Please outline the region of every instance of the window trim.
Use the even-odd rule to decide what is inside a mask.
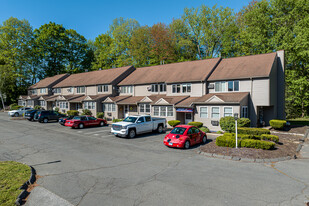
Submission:
[[[157,105],[152,107],[154,108],[153,110],[153,114],[154,116],[163,117],[173,117],[174,115],[174,110],[173,106],[168,106],[170,105],[165,106],[161,105]],[[166,108],[165,112],[165,116],[162,116],[161,113],[161,108],[164,107]],[[158,115],[155,115],[155,111],[157,107],[158,109]],[[172,109],[170,112],[168,108],[172,108]],[[173,115],[168,115],[170,113]],[[162,112],[164,112],[163,110]]]
[[[86,90],[85,86],[79,86],[77,87],[76,88],[76,93],[79,94],[84,94]],[[82,92],[77,90],[82,89],[80,88],[84,88],[84,91]]]
[[[220,106],[211,106],[211,119],[216,119],[220,119]],[[219,116],[218,118],[217,117],[213,117],[213,113],[212,108],[216,108],[215,107],[219,108],[219,114],[218,112]]]
[[[223,109],[223,117],[227,117],[225,115],[225,108],[232,108],[232,113],[231,114],[233,115],[231,115],[233,118],[234,111],[233,106],[224,106]]]
[[[109,89],[108,86],[109,85],[104,84],[102,85],[97,85],[97,92],[100,93],[107,93]],[[101,92],[100,90],[101,88]]]
[[[248,106],[242,106],[241,109],[241,117],[244,118],[249,118],[249,113]],[[244,109],[245,107],[247,111],[246,112],[246,116],[244,116],[243,108]]]
[[[208,106],[200,106],[200,118],[208,118],[209,117],[208,114],[209,113],[208,110]],[[207,112],[206,113],[206,117],[203,117],[201,116],[202,112],[201,113],[201,108],[206,108]]]

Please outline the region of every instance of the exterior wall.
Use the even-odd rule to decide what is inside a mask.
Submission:
[[[97,95],[97,86],[86,86],[85,91],[86,89],[86,95]]]
[[[162,94],[166,95],[168,93],[166,92],[154,92],[148,91],[148,89],[146,88],[151,87],[151,83],[150,85],[135,85],[133,91],[134,89],[134,96],[142,96],[157,95]]]
[[[43,95],[49,95],[49,88],[46,88],[46,93],[41,93],[40,89],[37,89],[37,94],[38,96]]]
[[[213,131],[217,131],[221,130],[220,125],[216,126],[211,125],[211,121],[220,121],[220,117],[224,117],[224,107],[232,107],[233,110],[232,113],[239,113],[240,115],[240,106],[238,105],[196,105],[196,111],[194,115],[194,121],[203,122],[204,126],[208,127],[209,129]],[[219,118],[212,118],[211,115],[211,108],[213,107],[219,107],[220,115],[219,113]],[[208,107],[208,118],[204,118],[200,117],[200,108],[202,107]]]
[[[98,85],[94,86],[96,87],[95,90],[95,94],[113,94],[114,92],[113,85],[107,85],[108,87],[108,92],[98,92]],[[87,92],[87,95],[94,95],[92,94],[88,94]],[[93,94],[93,91],[92,92]]]
[[[61,88],[61,95],[70,95],[74,94],[74,89],[73,92],[69,92],[68,90],[72,87],[63,87],[65,88]]]

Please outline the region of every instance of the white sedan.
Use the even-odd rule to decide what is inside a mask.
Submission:
[[[29,107],[24,107],[22,108],[21,108],[17,110],[13,110],[8,112],[8,115],[14,117],[12,116],[16,117],[21,116],[28,110],[33,109]]]

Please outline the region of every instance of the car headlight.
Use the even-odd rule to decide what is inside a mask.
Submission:
[[[127,129],[127,126],[122,126],[122,129]]]

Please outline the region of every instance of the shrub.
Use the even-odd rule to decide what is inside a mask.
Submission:
[[[279,129],[279,130],[283,129],[286,125],[286,121],[284,120],[279,120],[273,119],[275,120],[270,120],[269,122],[271,127],[275,129]]]
[[[199,129],[204,132],[206,133],[210,133],[210,131],[207,127],[203,126],[204,127],[200,127]]]
[[[229,116],[227,117],[222,117],[220,120],[220,126],[223,131],[228,132],[234,132],[235,130],[235,119],[233,117]]]
[[[68,110],[67,113],[69,116],[78,116],[79,115],[79,111],[75,110]]]
[[[116,122],[120,122],[124,120],[122,119],[115,119],[111,120],[115,123]]]
[[[236,145],[236,140],[233,136],[229,135],[222,135],[224,136],[220,136],[216,138],[216,144],[217,146],[230,147],[235,147]],[[242,141],[238,140],[238,146],[240,146],[240,142]]]
[[[264,141],[260,140],[246,139],[245,140],[241,140],[241,144],[240,142],[241,147],[252,148],[267,150],[272,149],[275,147],[275,143],[271,142]]]
[[[246,118],[239,118],[237,121],[237,127],[250,127],[250,123],[251,123],[250,119]]]
[[[57,106],[54,110],[55,112],[59,112],[59,108]]]
[[[19,110],[17,109],[24,107],[17,104],[18,103],[14,103],[9,106],[10,108],[10,110]]]
[[[82,111],[82,115],[92,115],[92,112],[91,111],[87,109],[83,109]]]
[[[168,124],[172,127],[174,127],[180,124],[180,121],[178,120],[172,120],[168,121]]]
[[[240,127],[238,128],[237,129],[237,130],[239,134],[243,134],[258,135],[259,136],[263,134],[270,134],[270,131],[268,129],[258,128],[244,128]]]
[[[219,134],[223,134],[223,132],[222,131],[218,131],[215,133]]]
[[[275,135],[263,134],[261,136],[262,141],[263,140],[267,140],[272,141],[278,143],[279,141],[279,137]]]
[[[36,110],[40,110],[42,107],[39,105],[37,105],[33,108]]]
[[[100,119],[104,118],[104,112],[98,112],[96,116],[98,117],[96,118],[102,118]]]
[[[188,125],[190,125],[195,126],[199,128],[203,126],[203,123],[201,122],[189,122]]]

